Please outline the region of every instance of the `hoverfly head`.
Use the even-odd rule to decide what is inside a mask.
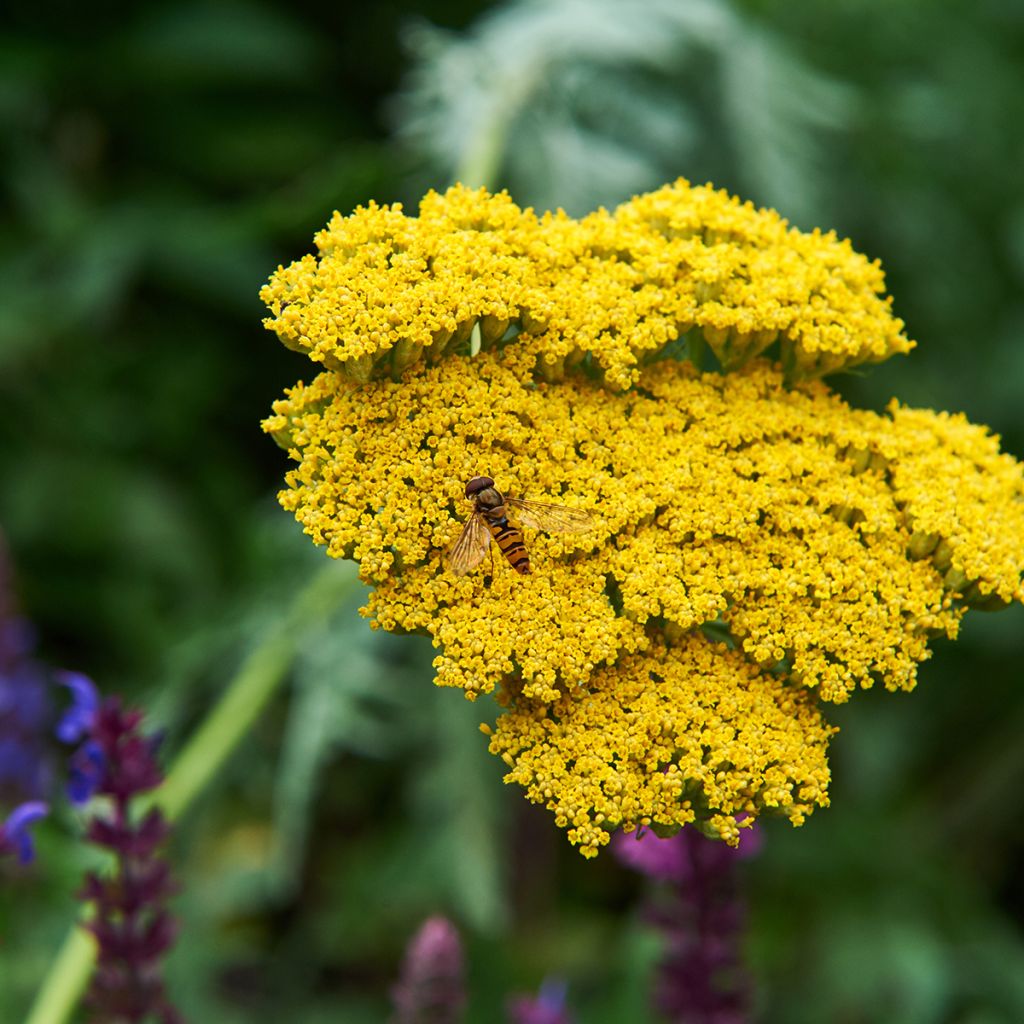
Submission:
[[[494,479],[484,476],[477,476],[470,479],[466,485],[465,492],[466,498],[471,500],[482,491],[486,489],[494,486]]]

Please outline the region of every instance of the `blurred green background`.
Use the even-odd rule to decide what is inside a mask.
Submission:
[[[257,427],[280,391],[311,370],[260,327],[259,286],[278,264],[301,256],[331,212],[372,199],[413,203],[427,186],[444,187],[466,159],[498,157],[498,181],[521,203],[582,213],[683,175],[776,207],[800,227],[833,227],[884,264],[897,311],[921,346],[909,357],[833,382],[855,403],[880,408],[893,396],[988,422],[1018,458],[1024,453],[1024,5],[1014,0],[852,0],[806,5],[710,0],[566,0],[493,6],[456,0],[399,0],[373,5],[150,1],[92,6],[26,5],[8,12],[0,41],[3,216],[0,241],[0,523],[13,553],[22,605],[38,626],[43,654],[144,705],[174,753],[240,663],[324,562],[273,498],[287,460]],[[287,690],[181,825],[174,844],[183,935],[167,969],[172,993],[191,1021],[381,1022],[404,943],[428,913],[448,913],[464,931],[470,963],[470,1022],[497,1021],[507,992],[536,988],[546,974],[566,977],[581,1024],[648,1021],[647,980],[658,949],[636,912],[643,885],[606,856],[584,863],[545,814],[507,790],[476,726],[491,710],[432,688],[428,642],[370,633],[357,595],[304,643]],[[912,696],[865,692],[835,714],[833,806],[798,830],[770,822],[763,856],[745,866],[759,1021],[979,1024],[1024,1021],[1024,669],[1024,612],[972,613],[957,644],[939,643]],[[67,925],[83,860],[71,819],[41,829],[41,861],[26,877],[4,877],[0,916],[0,1022],[19,1021]]]

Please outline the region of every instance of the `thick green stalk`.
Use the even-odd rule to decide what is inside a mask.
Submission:
[[[493,84],[493,100],[490,115],[476,133],[463,153],[454,173],[454,181],[473,188],[485,187],[491,191],[495,189],[515,118],[527,103],[544,76],[546,69],[542,62],[517,68]]]
[[[170,821],[179,817],[210,782],[247,733],[285,678],[302,642],[313,628],[320,625],[355,590],[356,574],[354,566],[332,563],[317,574],[297,596],[287,614],[245,661],[203,724],[177,757],[161,787],[152,794],[151,802],[161,808]],[[40,989],[26,1024],[64,1024],[72,1013],[90,977],[95,961],[95,942],[82,926],[82,917],[71,928]]]

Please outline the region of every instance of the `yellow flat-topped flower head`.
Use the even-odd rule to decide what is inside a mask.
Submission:
[[[551,703],[518,699],[490,731],[492,751],[503,757],[511,769],[507,780],[522,784],[529,798],[550,808],[585,855],[594,855],[609,839],[611,829],[645,826],[669,833],[690,822],[733,845],[762,810],[778,811],[798,825],[817,806],[827,804],[828,771],[826,745],[834,730],[823,723],[809,691],[787,686],[782,678],[758,670],[738,652],[691,632],[670,646],[658,639],[643,655],[625,655],[614,665],[595,672],[583,694],[567,694]]]
[[[893,405],[885,415],[851,409],[816,377],[910,348],[883,295],[880,269],[831,235],[797,233],[778,217],[712,190],[679,183],[581,221],[519,209],[507,196],[458,188],[425,198],[418,218],[375,205],[334,220],[317,238],[319,252],[277,272],[263,292],[278,336],[322,366],[312,382],[291,388],[264,425],[293,458],[281,502],[331,556],[355,559],[372,591],[366,612],[376,627],[431,636],[438,682],[475,696],[493,692],[503,709],[489,741],[532,800],[546,804],[584,852],[595,852],[614,828],[697,826],[732,843],[742,823],[772,809],[798,823],[827,797],[825,701],[845,701],[860,687],[909,689],[935,635],[955,636],[964,609],[1023,599],[1024,485],[1020,464],[998,451],[998,440],[962,418]],[[460,576],[445,556],[475,510],[464,489],[475,476],[491,477],[501,494],[593,512],[587,532],[547,534],[520,522],[533,570],[523,577],[498,555]],[[692,363],[706,346],[726,372],[702,372]]]
[[[680,182],[577,222],[560,213],[537,217],[531,209],[521,210],[505,195],[458,187],[423,199],[418,217],[405,216],[400,205],[359,208],[349,218],[337,214],[316,239],[318,252],[277,271],[260,294],[273,314],[265,322],[287,346],[360,382],[396,376],[421,361],[433,362],[466,343],[475,325],[484,348],[517,338],[521,365],[548,379],[560,379],[567,368],[589,365],[613,389],[635,385],[642,365],[684,339],[709,344],[724,367],[736,369],[775,345],[790,380],[806,379],[910,350],[901,321],[892,315],[880,267],[831,234],[798,232],[772,211],[756,209],[710,187]]]

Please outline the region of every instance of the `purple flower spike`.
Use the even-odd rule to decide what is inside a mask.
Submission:
[[[31,624],[24,618],[12,616],[5,618],[2,608],[0,611],[0,671],[7,670],[28,658],[35,646],[35,632]]]
[[[462,1018],[465,1000],[461,943],[458,932],[452,923],[443,917],[436,916],[428,919],[421,927],[408,946],[400,980],[392,992],[396,1024],[457,1024]]]
[[[10,564],[2,535],[0,535],[0,675],[5,674],[23,662],[27,658],[34,646],[34,633],[31,624],[17,614],[13,594]]]
[[[110,698],[104,702],[96,716],[91,735],[101,748],[106,764],[99,791],[118,800],[125,799],[157,787],[162,781],[162,775],[155,756],[160,742],[139,732],[142,716],[140,711],[123,709],[118,698]]]
[[[80,673],[68,671],[60,671],[54,674],[58,682],[69,689],[73,703],[65,712],[56,726],[56,736],[62,742],[68,744],[78,743],[92,728],[100,703],[98,691],[92,681],[86,676]]]
[[[507,1019],[510,1024],[572,1024],[572,1019],[566,1006],[567,983],[560,979],[545,979],[537,996],[524,995],[512,997],[509,1001],[507,1009]]]
[[[79,897],[95,906],[95,913],[87,926],[96,939],[99,949],[98,963],[87,998],[96,1021],[143,1021],[178,1022],[182,1019],[168,999],[161,975],[161,960],[175,938],[175,924],[165,906],[175,887],[161,850],[170,828],[157,807],[142,814],[133,800],[157,786],[162,776],[154,755],[157,744],[141,730],[142,714],[123,707],[117,698],[108,698],[94,715],[89,739],[75,754],[72,766],[82,793],[96,791],[110,797],[93,816],[86,831],[88,840],[116,854],[118,866],[113,876],[87,875]]]
[[[28,826],[41,819],[49,813],[49,806],[41,801],[31,801],[22,804],[15,808],[0,827],[0,854],[12,852],[16,853],[20,864],[28,864],[34,857],[34,847]]]
[[[697,867],[693,850],[699,847],[702,864],[706,863],[725,866],[736,860],[744,860],[756,855],[761,846],[761,833],[755,828],[740,830],[740,841],[738,847],[731,847],[720,841],[701,842],[702,836],[691,829],[685,828],[674,836],[662,838],[649,830],[640,829],[631,834],[617,833],[613,838],[613,849],[620,862],[636,871],[653,879],[684,884],[690,881]]]
[[[665,942],[665,952],[655,979],[654,1004],[665,1019],[678,1024],[741,1024],[749,1018],[750,982],[739,955],[745,909],[738,893],[737,862],[756,853],[761,841],[757,832],[745,831],[741,849],[732,849],[719,840],[709,840],[693,828],[685,828],[673,837],[662,839],[649,832],[637,837],[618,834],[614,848],[617,856],[630,867],[669,886],[661,894],[663,901],[649,905],[646,918],[657,928]]]

